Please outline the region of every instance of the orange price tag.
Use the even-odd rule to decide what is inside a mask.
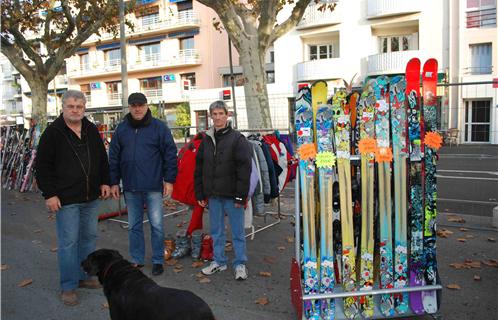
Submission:
[[[427,132],[425,135],[425,137],[424,144],[433,149],[437,150],[441,147],[443,140],[440,134],[436,132]]]
[[[375,153],[377,149],[377,144],[375,139],[373,138],[364,138],[359,141],[358,147],[361,154]]]
[[[375,160],[380,163],[383,162],[392,162],[393,158],[393,156],[391,148],[378,148],[376,151],[375,156]]]
[[[314,143],[307,143],[309,144],[304,144],[298,149],[299,157],[299,158],[303,160],[314,159],[316,156],[316,147]]]

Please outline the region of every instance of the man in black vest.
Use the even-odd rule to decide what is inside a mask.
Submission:
[[[79,287],[96,289],[102,286],[94,279],[89,279],[79,264],[96,249],[98,212],[98,197],[106,198],[110,195],[108,159],[103,142],[95,125],[84,116],[86,99],[82,92],[74,90],[67,90],[62,97],[62,113],[42,134],[37,151],[36,166],[36,179],[45,201],[46,206],[50,212],[55,213],[56,221],[58,248],[57,252],[62,292],[61,298],[64,304],[72,306],[78,304],[78,300],[75,289]]]
[[[202,269],[202,274],[209,275],[227,269],[227,259],[225,255],[225,245],[226,241],[224,221],[225,212],[228,216],[232,233],[232,238],[235,257],[233,264],[236,280],[245,280],[247,276],[246,262],[247,262],[244,226],[244,207],[249,190],[251,166],[251,156],[249,144],[244,136],[239,132],[231,128],[228,122],[228,111],[226,105],[223,101],[216,101],[210,105],[209,111],[214,125],[207,131],[196,157],[195,182],[195,192],[199,205],[205,207],[209,204],[210,231],[214,244],[214,260],[210,265]]]

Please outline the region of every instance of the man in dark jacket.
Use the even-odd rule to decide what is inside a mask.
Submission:
[[[249,144],[243,135],[229,126],[228,121],[228,111],[226,105],[223,101],[216,101],[210,105],[209,111],[214,125],[207,131],[196,157],[196,167],[194,177],[196,198],[200,206],[205,207],[209,204],[210,231],[214,244],[214,261],[208,266],[202,269],[202,273],[209,275],[227,269],[227,259],[225,255],[225,245],[226,239],[224,221],[225,213],[227,214],[230,222],[235,258],[233,262],[236,280],[245,280],[247,276],[246,262],[247,262],[244,226],[244,207],[249,190],[251,167],[251,153]]]
[[[108,157],[96,126],[84,117],[86,100],[82,92],[74,90],[67,90],[62,97],[62,115],[46,128],[40,139],[37,151],[36,166],[36,179],[49,211],[55,213],[58,245],[58,260],[62,293],[61,298],[65,305],[78,305],[78,299],[75,291],[76,287],[91,288],[101,287],[96,280],[88,278],[80,266],[81,261],[96,249],[98,196],[106,198],[110,195]]]
[[[111,185],[111,193],[116,200],[120,196],[119,183],[121,179],[128,211],[129,233],[129,245],[130,255],[134,264],[139,267],[144,266],[145,247],[143,229],[143,222],[144,204],[147,208],[147,213],[151,228],[152,260],[152,275],[159,275],[163,273],[164,238],[162,196],[170,196],[172,192],[177,173],[177,149],[170,130],[165,123],[152,117],[151,112],[148,107],[146,97],[141,93],[133,93],[128,97],[129,112],[118,126],[112,138],[109,152]]]

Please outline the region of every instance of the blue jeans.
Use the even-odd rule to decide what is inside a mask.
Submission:
[[[129,237],[129,251],[133,262],[137,264],[144,264],[145,252],[145,245],[143,229],[143,224],[144,204],[147,208],[147,214],[151,228],[152,264],[163,264],[164,260],[164,234],[163,223],[162,192],[126,192],[124,193],[128,211],[128,215],[129,229],[128,233]]]
[[[236,208],[234,205],[234,200],[230,198],[220,197],[209,197],[209,208],[210,230],[213,239],[214,251],[214,259],[219,265],[227,265],[227,259],[225,253],[225,248],[226,240],[224,219],[225,213],[228,215],[229,221],[231,227],[233,247],[235,255],[233,262],[234,267],[241,264],[245,265],[247,261],[246,250],[246,244],[244,226],[244,208]]]
[[[98,205],[98,199],[90,202],[66,205],[62,206],[56,214],[56,222],[58,246],[57,255],[58,253],[58,261],[60,276],[60,283],[62,291],[68,291],[77,288],[80,280],[86,280],[88,277],[81,267],[81,262],[91,253],[96,250],[97,229],[98,215],[97,211]]]

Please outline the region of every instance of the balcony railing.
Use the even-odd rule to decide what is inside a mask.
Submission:
[[[466,12],[466,28],[479,28],[492,27],[496,27],[496,8],[488,8],[490,9],[475,10]]]
[[[470,67],[464,68],[464,75],[479,75],[492,74],[493,66],[487,66],[485,67]]]
[[[175,56],[174,59],[177,63],[178,64],[196,64],[200,63],[200,56],[197,50],[195,49],[185,49],[183,50],[179,50],[179,52],[178,56]]]
[[[404,73],[405,71],[406,65],[410,59],[417,57],[422,60],[421,52],[418,50],[410,50],[406,51],[403,51],[384,53],[368,56],[368,66],[367,71],[369,75],[381,74],[400,73]]]
[[[104,67],[105,71],[116,71],[120,70],[121,66],[121,60],[119,59],[113,59],[109,60],[106,60],[104,63]]]
[[[108,93],[107,95],[108,105],[111,106],[121,105],[122,99],[122,93]]]
[[[382,17],[409,13],[420,12],[422,7],[422,2],[415,0],[368,0],[367,17],[370,18],[378,18]]]
[[[162,94],[162,89],[158,88],[160,89],[148,89],[142,90],[143,94],[147,97],[149,103],[154,103],[159,101],[157,100],[161,100],[163,95]]]
[[[313,60],[304,62],[297,64],[297,81],[309,81],[321,79],[338,79],[343,77],[343,66],[344,62],[339,58],[333,58],[327,59]]]
[[[312,2],[307,8],[301,20],[297,25],[297,29],[302,29],[319,26],[334,24],[341,23],[340,3],[335,7],[334,11],[330,11],[329,9],[319,10],[323,5]]]

